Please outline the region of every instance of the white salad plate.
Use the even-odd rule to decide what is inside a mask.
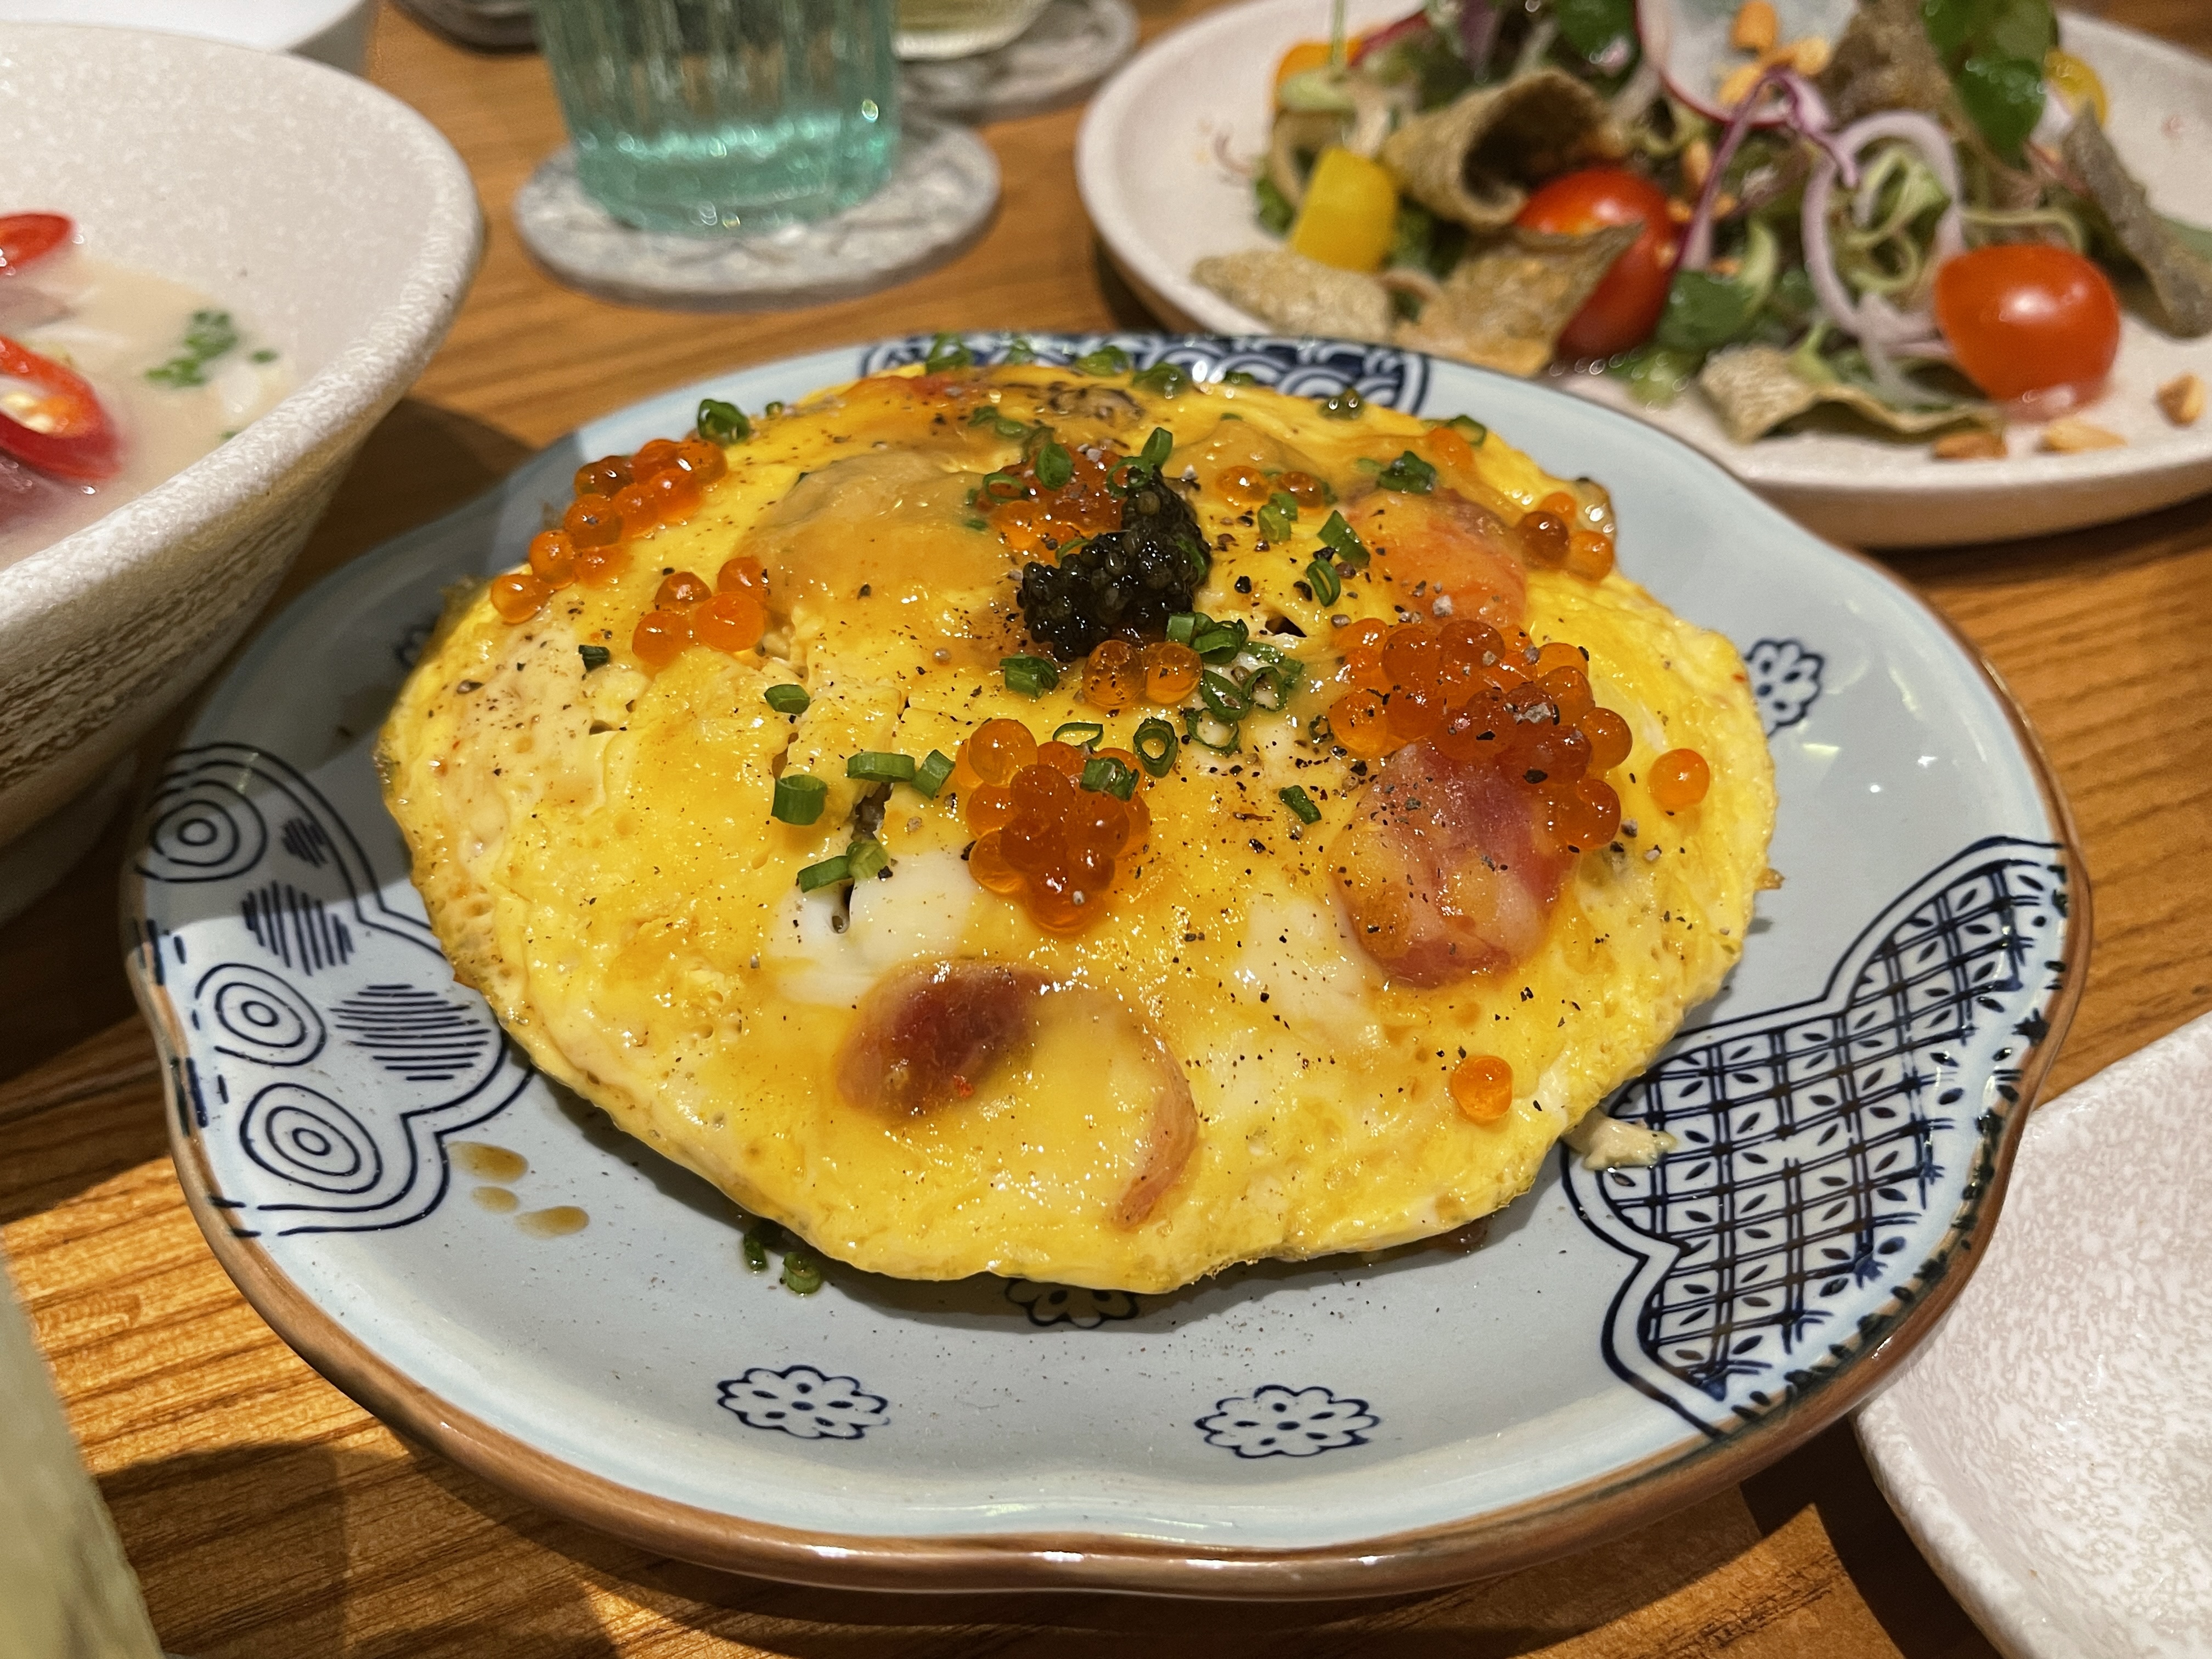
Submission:
[[[2123,342],[2106,392],[2081,416],[2125,438],[2125,447],[2069,454],[2035,453],[2035,427],[2014,429],[2008,459],[1966,463],[1935,460],[1927,444],[1821,430],[1735,443],[1694,388],[1662,410],[1639,405],[1618,378],[1559,373],[1542,382],[1640,416],[1710,454],[1762,495],[1819,533],[1850,544],[1927,547],[2045,533],[2124,518],[2212,489],[2212,419],[2178,429],[2156,408],[2155,388],[2189,371],[2212,384],[2212,337],[2177,340],[2145,320],[2124,289]],[[1209,14],[1151,43],[1093,100],[1078,139],[1077,171],[1081,196],[1110,259],[1150,308],[1171,326],[1237,335],[1267,325],[1199,284],[1190,273],[1200,258],[1279,245],[1255,221],[1249,172],[1267,149],[1274,64],[1294,42],[1328,36],[1328,0],[1255,0]],[[2111,92],[2112,140],[2160,210],[2212,226],[2212,63],[2114,25],[2067,14],[2061,23],[2066,46],[2094,65]],[[1404,15],[1406,0],[1350,0],[1354,30]]]
[[[2212,1647],[2212,1234],[2205,1224],[2212,1176],[2197,1150],[2212,1101],[2212,1015],[2112,1066],[2034,1115],[2022,1139],[2003,1227],[1945,1324],[1856,1420],[1869,1462],[1894,1509],[1962,1603],[2009,1659],[2190,1659]]]
[[[1836,1419],[1929,1329],[1981,1254],[2022,1121],[2077,999],[2089,938],[2085,878],[2063,805],[2017,709],[1968,647],[1881,568],[1819,541],[1663,432],[1539,386],[1393,349],[1328,342],[1113,336],[1141,366],[1168,356],[1206,382],[1238,370],[1286,391],[1480,418],[1560,475],[1595,475],[1613,490],[1625,570],[1743,648],[1775,752],[1781,810],[1771,858],[1788,884],[1764,897],[1734,978],[1614,1108],[1680,1140],[1656,1166],[1595,1171],[1561,1154],[1481,1243],[1237,1270],[1168,1296],[1127,1296],[994,1279],[901,1283],[829,1266],[825,1287],[804,1298],[746,1266],[743,1217],[725,1200],[533,1073],[440,955],[377,787],[372,739],[450,584],[514,564],[583,459],[688,428],[702,393],[754,409],[922,356],[924,337],[830,351],[728,374],[599,420],[528,463],[491,494],[328,577],[265,629],[202,706],[149,808],[124,885],[131,972],[167,1060],[173,1154],[192,1208],[217,1256],[268,1321],[326,1376],[410,1434],[540,1504],[678,1557],[772,1577],[852,1587],[1089,1587],[1247,1597],[1381,1594],[1472,1579],[1595,1543],[1724,1486]],[[1066,363],[1100,337],[1036,337],[1041,360]]]

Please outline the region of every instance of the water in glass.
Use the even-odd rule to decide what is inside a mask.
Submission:
[[[538,0],[538,34],[571,134],[582,185],[618,219],[648,230],[703,235],[743,234],[829,214],[863,200],[883,184],[894,158],[898,131],[891,0]]]

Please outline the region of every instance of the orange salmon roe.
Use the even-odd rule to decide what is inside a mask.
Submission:
[[[979,726],[961,749],[960,765],[982,780],[964,792],[961,807],[965,825],[977,838],[969,854],[969,869],[980,886],[1021,903],[1036,926],[1049,933],[1071,933],[1090,925],[1105,913],[1107,894],[1123,854],[1145,844],[1152,818],[1139,790],[1126,803],[1107,791],[1082,789],[1079,781],[1085,762],[1106,754],[1138,771],[1127,750],[1100,750],[1097,756],[1055,740],[1039,744],[1019,721],[1000,719]]]
[[[1109,449],[1094,459],[1079,448],[1068,450],[1072,468],[1069,482],[1055,489],[1045,489],[1036,480],[1033,462],[1027,459],[1003,470],[1017,484],[994,483],[989,492],[977,497],[975,506],[1010,547],[1021,553],[1052,552],[1073,541],[1121,528],[1122,500],[1108,487],[1111,469],[1124,458]]]
[[[617,543],[608,545],[580,549],[574,556],[577,581],[586,587],[596,588],[609,586],[627,573],[633,561],[627,548]]]
[[[495,611],[507,623],[517,623],[528,620],[541,609],[552,592],[552,588],[537,575],[526,572],[507,572],[493,579],[490,588],[490,601]]]
[[[1138,647],[1121,639],[1108,639],[1094,648],[1087,659],[1082,683],[1082,693],[1085,702],[1106,712],[1117,712],[1144,699],[1146,688],[1146,673],[1141,664]]]
[[[1628,757],[1632,738],[1627,721],[1615,711],[1596,707],[1581,649],[1557,641],[1531,652],[1522,639],[1511,644],[1480,620],[1455,617],[1440,624],[1410,623],[1390,628],[1371,620],[1346,629],[1345,676],[1351,686],[1330,707],[1327,718],[1334,742],[1357,759],[1375,761],[1410,743],[1425,740],[1454,762],[1487,760],[1529,795],[1532,811],[1559,847],[1577,853],[1607,844],[1619,829],[1621,803],[1603,775]],[[1379,891],[1374,897],[1379,916],[1393,901]]]
[[[1023,723],[1011,719],[994,719],[979,726],[963,746],[963,756],[984,783],[1003,786],[1008,783],[1018,770],[1036,762],[1039,747],[1035,738]]]
[[[693,639],[701,645],[731,654],[751,649],[765,634],[768,617],[764,605],[750,592],[740,590],[715,594],[701,601],[689,612]]]
[[[1710,767],[1702,755],[1693,749],[1678,748],[1662,754],[1651,765],[1646,781],[1655,802],[1668,813],[1697,805],[1705,798],[1711,785]]]
[[[532,573],[556,592],[568,586],[576,580],[575,560],[577,549],[565,532],[556,530],[542,532],[530,544],[529,562]]]
[[[720,568],[716,579],[716,591],[726,592],[739,589],[751,590],[764,599],[769,587],[761,560],[750,556],[741,556],[726,562]]]
[[[632,640],[633,653],[649,669],[657,671],[669,665],[691,643],[691,625],[688,617],[680,611],[655,609],[646,612],[636,625]]]
[[[1212,489],[1232,503],[1241,507],[1253,507],[1267,502],[1276,487],[1256,465],[1237,465],[1225,469],[1216,474],[1212,481]]]
[[[677,444],[674,459],[675,465],[695,479],[702,487],[718,481],[727,473],[727,459],[720,447],[708,441],[694,438]]]
[[[621,514],[606,498],[596,495],[585,495],[574,501],[564,513],[562,527],[578,550],[609,545],[623,538]]]
[[[656,607],[675,609],[690,607],[710,597],[714,590],[708,587],[703,578],[690,571],[678,571],[665,576],[656,592],[653,601]]]
[[[634,481],[635,475],[629,459],[623,456],[607,456],[589,463],[577,471],[574,479],[574,493],[578,496],[594,495],[611,496]]]
[[[1493,1055],[1472,1055],[1458,1062],[1450,1074],[1448,1085],[1454,1102],[1463,1116],[1474,1123],[1486,1125],[1501,1121],[1510,1110],[1513,1097],[1512,1071],[1505,1060]]]
[[[1143,700],[1158,706],[1177,706],[1200,684],[1203,661],[1191,647],[1172,641],[1159,641],[1146,645],[1139,654],[1144,679]]]

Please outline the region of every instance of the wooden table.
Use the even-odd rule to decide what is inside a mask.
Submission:
[[[112,923],[119,825],[53,895],[0,933],[0,1235],[167,1646],[203,1659],[748,1654],[840,1659],[945,1655],[1426,1655],[1959,1656],[1991,1654],[1888,1513],[1846,1428],[1837,1428],[1744,1486],[1606,1550],[1463,1590],[1381,1603],[1226,1607],[1086,1595],[899,1596],[824,1593],[726,1577],[645,1553],[536,1510],[402,1441],[310,1370],[250,1310],[207,1253],[170,1171],[152,1051],[131,1012]],[[1074,110],[988,129],[1006,177],[1000,213],[982,242],[951,266],[884,295],[789,314],[714,319],[617,308],[561,289],[526,260],[507,219],[512,195],[562,132],[539,60],[465,53],[388,10],[378,19],[372,73],[447,133],[473,168],[490,222],[488,260],[450,339],[411,395],[377,431],[281,597],[380,541],[480,492],[538,447],[584,421],[706,373],[866,337],[939,327],[1086,328],[1147,321],[1104,265],[1073,188]],[[2097,941],[2085,997],[2055,1079],[2063,1088],[2212,1006],[2212,962],[2201,945],[2212,876],[2212,499],[2100,531],[1893,561],[1992,659],[2039,725],[2077,814],[2096,894]],[[2212,15],[2197,0],[2113,0],[2112,15],[2212,51]],[[1139,0],[1150,32],[1200,9],[1201,0]]]

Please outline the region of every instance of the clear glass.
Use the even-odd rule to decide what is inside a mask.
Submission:
[[[574,147],[580,179],[586,190],[618,219],[647,230],[701,235],[744,234],[833,213],[869,197],[887,178],[897,143],[897,77],[890,0],[538,0],[538,31]]]
[[[133,1574],[97,1490],[83,1468],[28,1321],[15,1301],[3,1263],[0,1263],[0,1655],[33,1659],[162,1659]]]
[[[1030,27],[1049,0],[898,0],[898,51],[901,58],[921,60],[946,59],[979,54],[1006,45]]]

